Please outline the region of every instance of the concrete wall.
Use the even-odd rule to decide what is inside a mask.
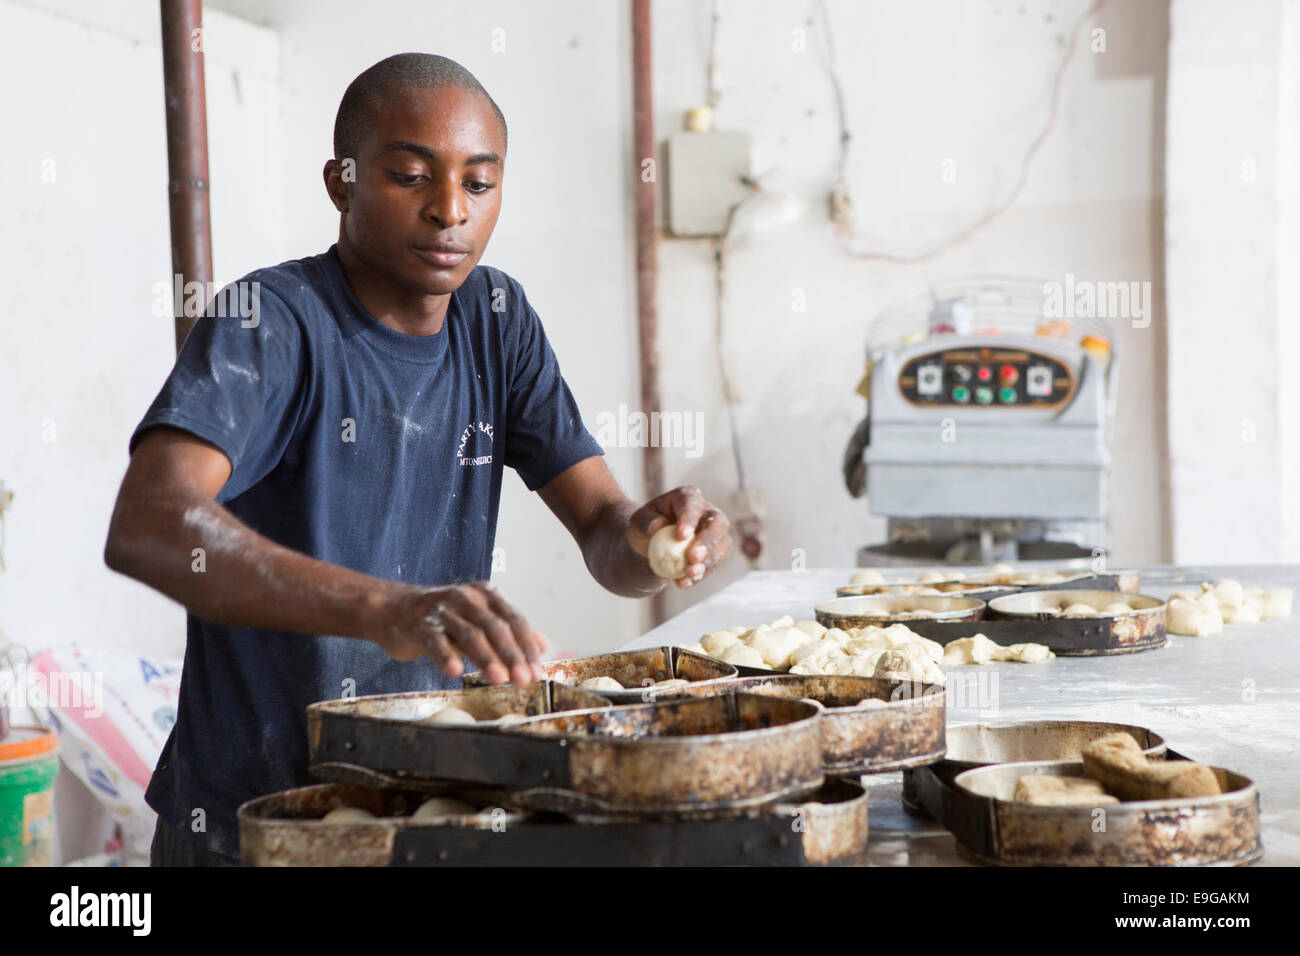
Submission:
[[[1296,561],[1300,556],[1300,522],[1294,500],[1300,465],[1296,434],[1300,421],[1300,395],[1293,382],[1298,339],[1294,328],[1300,272],[1300,153],[1297,146],[1300,104],[1300,3],[1256,0],[1226,6],[1207,0],[1174,0],[1171,19],[1168,142],[1169,425],[1175,558],[1181,562]]]

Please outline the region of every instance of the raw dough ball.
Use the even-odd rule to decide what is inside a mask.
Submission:
[[[362,808],[350,807],[341,807],[330,811],[322,818],[322,822],[335,823],[344,823],[363,822],[375,819],[374,814]]]
[[[458,799],[442,797],[434,797],[424,802],[412,815],[411,819],[419,821],[435,820],[451,816],[473,815],[477,812],[477,808],[468,802]]]
[[[654,686],[660,688],[671,688],[689,685],[690,681],[679,678],[674,678],[655,682]]]
[[[1134,609],[1126,603],[1122,602],[1112,602],[1103,609],[1106,614],[1125,614],[1132,613]]]
[[[1289,617],[1292,611],[1293,599],[1293,588],[1280,588],[1266,592],[1263,596],[1263,609],[1260,616],[1264,619],[1279,619]]]
[[[983,664],[992,659],[999,646],[981,633],[973,636],[954,640],[945,645],[940,663],[946,666],[956,666],[976,664]]]
[[[737,666],[767,668],[767,665],[761,653],[742,643],[738,643],[724,649],[719,656],[719,659]]]
[[[1093,806],[1119,803],[1118,799],[1105,793],[1100,783],[1086,778],[1045,775],[1028,775],[1018,780],[1013,797],[1013,801],[1048,806]]]
[[[677,538],[677,524],[670,524],[660,529],[651,537],[648,548],[648,558],[651,569],[658,576],[671,580],[679,579],[685,575],[687,566],[687,552],[695,543],[694,537],[683,540]]]
[[[787,666],[791,653],[806,642],[807,636],[803,631],[792,627],[773,627],[761,629],[747,642],[749,647],[761,654],[766,665],[774,669],[779,669]]]
[[[447,725],[467,725],[476,723],[476,719],[469,713],[457,707],[449,705],[441,709],[428,719],[428,723]]]
[[[1233,625],[1258,623],[1261,619],[1261,615],[1257,606],[1251,603],[1245,603],[1235,608],[1225,608],[1225,614],[1224,623]]]
[[[710,656],[717,657],[730,646],[740,643],[739,636],[729,631],[716,631],[704,636],[700,642],[706,653]]]
[[[1063,611],[1063,616],[1070,617],[1080,617],[1097,616],[1098,612],[1097,608],[1087,604],[1077,603],[1065,607]]]
[[[1227,605],[1235,607],[1240,606],[1244,600],[1244,588],[1238,581],[1231,579],[1221,579],[1212,587],[1212,592],[1220,606]]]
[[[921,584],[930,584],[938,582],[950,580],[950,575],[944,571],[934,570],[922,572],[916,579],[916,583]]]
[[[912,594],[919,596],[942,596],[943,592],[933,587],[919,587]]]
[[[865,569],[856,572],[850,580],[850,585],[880,585],[886,583],[883,575],[878,571],[874,569]]]
[[[1210,610],[1200,603],[1173,597],[1168,603],[1166,613],[1166,630],[1171,633],[1193,636],[1208,636],[1222,632],[1223,620],[1217,610]]]
[[[598,676],[583,680],[579,685],[581,689],[600,691],[621,691],[626,689],[623,684],[611,677],[607,676]]]
[[[872,676],[878,678],[887,678],[918,681],[922,679],[924,675],[923,665],[912,656],[901,650],[889,650],[883,652],[876,662]]]
[[[792,616],[788,615],[783,615],[765,626],[773,628],[789,627],[793,626],[795,622]]]
[[[824,635],[828,631],[825,626],[814,620],[798,621],[792,626],[804,632],[808,636],[814,638],[818,638]]]
[[[498,718],[499,723],[504,724],[513,724],[521,722],[527,719],[525,715],[514,713],[508,713]]]
[[[1001,647],[994,655],[993,660],[1026,663],[1038,663],[1055,658],[1055,654],[1048,646],[1037,643],[1019,643]]]

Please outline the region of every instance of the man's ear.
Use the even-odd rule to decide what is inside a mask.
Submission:
[[[340,213],[347,213],[350,196],[350,184],[356,181],[356,164],[353,158],[329,159],[323,169],[323,176],[327,192],[332,202]]]

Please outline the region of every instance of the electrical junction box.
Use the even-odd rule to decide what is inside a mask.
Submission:
[[[672,135],[667,143],[669,231],[677,237],[718,237],[724,234],[730,210],[750,194],[750,189],[742,184],[742,179],[751,175],[751,135],[744,132],[701,132],[681,131]]]

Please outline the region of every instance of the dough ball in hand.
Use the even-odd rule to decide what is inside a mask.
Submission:
[[[694,536],[683,541],[677,537],[677,524],[671,524],[662,528],[651,537],[648,548],[648,560],[652,571],[661,578],[676,580],[685,576],[688,564],[687,553],[695,542]]]

